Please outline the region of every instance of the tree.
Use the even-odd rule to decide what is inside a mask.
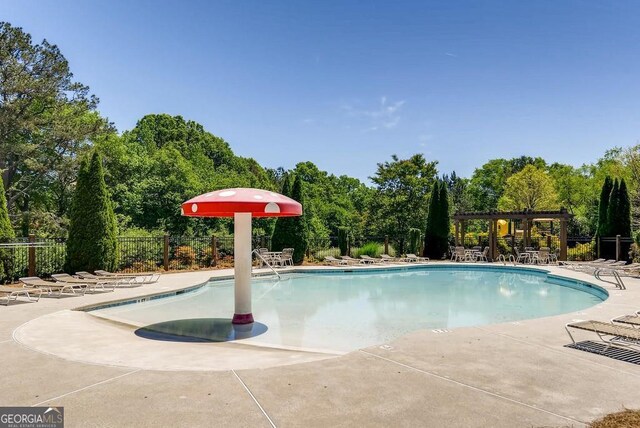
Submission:
[[[95,112],[99,99],[89,95],[89,88],[74,80],[67,61],[56,46],[44,40],[41,44],[33,44],[30,35],[6,22],[0,22],[0,168],[6,192],[9,211],[18,210],[27,214],[35,202],[42,204],[41,209],[52,211],[56,208],[60,216],[65,215],[66,199],[71,190],[71,177],[75,176],[77,154],[97,135],[114,131],[111,126]],[[28,226],[29,218],[22,221]]]
[[[15,237],[14,231],[11,224],[8,213],[4,189],[0,187],[0,243],[11,239]],[[5,272],[9,273],[11,269],[10,266],[11,261],[8,252],[5,250],[0,250],[0,281],[4,276]]]
[[[420,252],[421,236],[422,233],[420,229],[414,228],[409,228],[409,235],[407,253],[413,254],[417,254]]]
[[[551,210],[559,208],[557,197],[551,177],[544,171],[532,165],[527,165],[522,170],[508,178],[504,190],[504,192],[498,203],[498,208],[502,210]]]
[[[432,191],[429,206],[429,211],[425,233],[425,244],[424,255],[430,258],[440,260],[447,251],[450,226],[449,225],[449,207],[447,186],[443,181],[435,185]]]
[[[609,236],[609,229],[608,214],[610,198],[612,191],[613,187],[613,183],[610,176],[606,176],[603,183],[601,191],[598,209],[598,217],[597,236],[604,237]]]
[[[624,179],[621,178],[619,188],[619,207],[618,205],[619,218],[616,226],[617,228],[615,232],[623,237],[628,237],[632,236],[631,223],[631,206],[626,183]]]
[[[304,209],[305,201],[303,183],[301,177],[296,176],[292,189],[291,198],[303,205],[303,216],[291,217],[292,224],[290,240],[292,249],[294,247],[293,261],[296,265],[302,263],[308,246],[308,235],[307,220],[304,214]]]
[[[411,227],[423,229],[427,215],[428,198],[436,178],[437,172],[436,168],[437,162],[429,162],[419,153],[410,158],[401,160],[394,154],[391,162],[379,163],[376,173],[371,179],[376,186],[375,192],[371,200],[371,221],[377,226],[371,231],[380,235],[388,235],[393,241],[398,253],[404,252],[405,241]]]
[[[79,173],[71,209],[69,237],[66,245],[67,255],[65,270],[71,273],[81,270],[92,271],[99,269],[111,270],[115,268],[116,262],[117,238],[117,228],[111,200],[105,183],[101,157],[95,150],[89,163],[83,159]]]
[[[602,236],[615,236],[620,218],[620,201],[619,182],[617,178],[613,182],[613,186],[610,193],[607,211],[606,224],[605,230],[606,234]]]
[[[271,249],[274,251],[282,251],[282,249],[289,246],[289,239],[292,229],[292,217],[280,217],[277,218],[273,233],[271,243]],[[292,197],[292,178],[288,173],[285,177],[281,193],[285,196]]]

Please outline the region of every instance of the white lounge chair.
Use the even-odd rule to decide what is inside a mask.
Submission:
[[[24,296],[30,301],[39,301],[42,293],[42,289],[35,288],[30,290],[26,288],[21,288],[4,286],[0,286],[0,301],[4,300],[7,307],[12,301],[16,302],[19,296]],[[37,298],[35,297],[37,294]]]
[[[383,263],[383,260],[381,259],[374,258],[368,255],[364,254],[362,255],[360,255],[360,257],[365,263],[372,264],[376,264]]]
[[[97,291],[114,291],[116,283],[115,281],[103,280],[93,280],[76,278],[68,274],[65,273],[61,274],[53,274],[52,277],[56,282],[60,282],[69,284],[73,284],[84,285],[86,291],[96,292]]]
[[[123,278],[129,278],[134,277],[138,280],[142,279],[142,282],[147,283],[153,283],[157,282],[160,276],[160,273],[154,272],[155,273],[137,274],[130,274],[114,273],[103,270],[94,270],[95,274],[100,277],[105,277],[114,278],[118,277]]]
[[[331,256],[325,256],[324,259],[324,264],[339,265],[346,265],[349,263],[345,260],[336,259],[335,257]]]
[[[84,295],[86,290],[86,285],[59,282],[45,281],[38,277],[23,277],[18,280],[23,283],[23,287],[29,289],[39,289],[48,294],[46,295],[53,296],[62,297],[63,294],[80,295]],[[77,290],[80,294],[76,293]]]
[[[640,329],[618,325],[612,323],[590,320],[585,321],[579,321],[566,324],[565,328],[573,343],[578,344],[571,333],[570,328],[591,332],[596,334],[602,342],[604,342],[607,346],[605,350],[611,346],[636,348],[640,349]]]
[[[420,257],[414,254],[407,254],[402,260],[408,262],[414,262],[412,263],[421,262],[425,262],[429,261],[429,258],[427,257]]]

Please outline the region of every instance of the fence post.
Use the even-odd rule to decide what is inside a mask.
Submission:
[[[212,266],[217,266],[217,240],[214,234],[211,237],[211,252],[212,262]]]
[[[384,240],[384,248],[385,254],[389,255],[389,239],[388,235],[385,235]]]
[[[30,244],[28,250],[28,276],[32,277],[36,275],[36,257],[35,238],[35,234],[29,234],[28,238]]]
[[[165,233],[164,238],[163,261],[164,263],[164,270],[167,271],[169,270],[169,235]]]
[[[616,235],[616,261],[620,261],[621,245],[621,237],[620,235]]]
[[[511,234],[511,239],[512,255],[516,256],[515,255],[515,233],[513,234]]]

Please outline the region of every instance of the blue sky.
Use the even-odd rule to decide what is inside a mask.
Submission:
[[[132,128],[141,116],[151,113],[178,114],[203,124],[207,130],[226,139],[237,154],[253,157],[266,166],[292,168],[297,162],[310,160],[329,172],[365,179],[394,153],[403,158],[421,152],[430,160],[438,160],[441,173],[455,170],[465,177],[490,158],[526,155],[577,165],[597,160],[609,147],[636,145],[640,137],[640,2],[564,1],[399,1],[184,1],[0,1],[0,19],[22,27],[38,41],[46,38],[60,47],[76,77],[101,99],[99,110],[122,131]]]

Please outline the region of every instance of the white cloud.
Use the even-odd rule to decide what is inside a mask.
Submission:
[[[347,117],[355,118],[364,122],[366,127],[362,130],[365,132],[375,131],[381,129],[393,129],[400,123],[401,119],[400,112],[405,103],[405,100],[390,102],[386,96],[382,96],[377,106],[373,108],[368,109],[357,107],[352,104],[343,103],[340,107]]]

